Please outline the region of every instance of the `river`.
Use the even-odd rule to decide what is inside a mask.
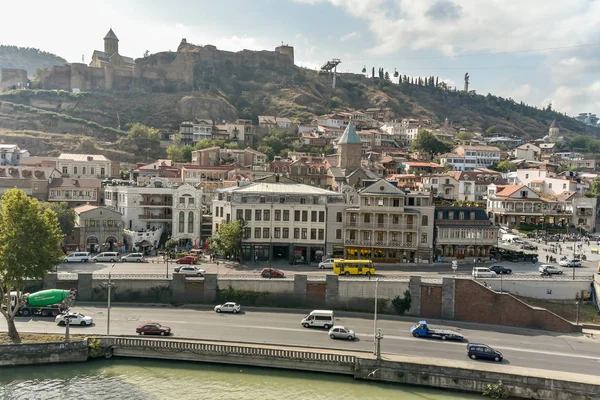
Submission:
[[[436,400],[481,399],[478,395],[432,390],[416,387],[360,381],[346,376],[225,365],[155,360],[133,359],[120,360],[114,358],[110,360],[97,360],[85,363],[9,368],[0,368],[0,400],[61,400],[66,399],[89,400],[194,400],[202,399],[219,400],[278,400],[299,399],[322,400],[363,400],[367,399],[388,400]]]

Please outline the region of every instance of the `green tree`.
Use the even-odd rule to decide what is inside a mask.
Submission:
[[[600,197],[600,178],[596,178],[591,182],[590,187],[590,189],[589,194],[594,197]]]
[[[60,243],[63,237],[59,221],[55,212],[48,208],[44,208],[36,199],[31,199],[22,191],[15,188],[6,192],[2,197],[0,208],[0,297],[3,303],[0,312],[6,319],[8,327],[8,335],[14,343],[20,343],[20,337],[15,325],[14,319],[20,307],[26,279],[41,279],[61,262],[64,256],[60,248]],[[16,306],[11,306],[11,292],[15,292]]]
[[[444,153],[451,151],[452,147],[449,143],[439,140],[434,134],[426,130],[422,129],[418,132],[417,136],[413,142],[412,145],[413,150],[422,152],[426,152],[433,155]]]
[[[517,170],[517,166],[515,164],[508,160],[503,160],[499,162],[494,164],[489,168],[500,172],[508,172],[515,171]]]
[[[464,132],[459,132],[457,135],[457,139],[464,141],[468,141],[472,140],[472,134],[469,132],[468,132],[462,131]]]
[[[493,125],[491,126],[486,129],[486,133],[489,134],[497,133],[496,132],[496,125]]]
[[[175,145],[167,147],[167,157],[171,160],[175,162],[180,162],[184,163],[187,162],[191,162],[192,156],[193,147],[189,145],[185,145],[180,147]]]
[[[62,232],[64,236],[72,234],[73,230],[75,226],[75,221],[76,215],[73,209],[65,202],[45,202],[40,205],[45,209],[49,209],[55,212],[57,216],[60,226]]]
[[[127,134],[129,139],[137,141],[144,140],[150,142],[159,142],[161,135],[159,130],[136,122],[127,124],[128,132]]]
[[[217,233],[212,236],[210,244],[212,250],[220,255],[231,256],[235,258],[240,257],[244,229],[246,225],[245,221],[241,220],[237,220],[228,223],[224,223],[219,226]]]
[[[199,141],[198,141],[194,147],[194,149],[198,150],[213,147],[218,147],[223,148],[225,145],[225,140],[219,139],[203,139]]]

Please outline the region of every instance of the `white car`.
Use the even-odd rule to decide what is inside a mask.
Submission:
[[[565,267],[581,267],[582,265],[580,260],[578,259],[568,259],[566,260],[561,260],[559,263],[560,266]]]
[[[182,266],[175,269],[175,272],[182,273],[183,273],[187,276],[205,277],[206,272],[204,269],[200,269],[194,266]]]
[[[472,275],[474,279],[481,278],[494,278],[498,275],[496,273],[488,268],[484,267],[474,267],[472,271]]]
[[[333,326],[329,331],[329,336],[333,339],[339,339],[354,340],[356,337],[355,332],[343,326]]]
[[[334,258],[328,258],[318,264],[318,268],[321,269],[333,269]]]
[[[68,313],[68,317],[70,321],[69,324],[74,325],[87,326],[93,324],[93,318],[89,316],[86,316],[80,313]],[[59,325],[63,325],[67,323],[66,322],[67,315],[61,314],[55,318],[55,322]]]
[[[88,262],[90,259],[90,253],[88,252],[72,252],[64,259],[64,263],[75,262]]]
[[[562,275],[563,271],[556,267],[552,265],[546,264],[542,264],[538,269],[542,275]]]
[[[130,253],[130,254],[123,256],[121,259],[122,262],[144,262],[146,261],[144,256],[143,253]]]
[[[238,304],[234,302],[228,302],[221,305],[219,305],[215,306],[214,310],[218,313],[225,312],[239,313],[241,310],[241,306]]]

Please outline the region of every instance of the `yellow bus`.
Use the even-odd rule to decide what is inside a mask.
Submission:
[[[335,259],[333,263],[333,273],[340,275],[365,275],[369,276],[375,274],[375,269],[371,260],[349,260]]]

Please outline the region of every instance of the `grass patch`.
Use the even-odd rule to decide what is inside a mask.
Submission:
[[[64,341],[64,335],[56,334],[43,334],[21,333],[20,336],[23,343],[43,343],[60,342]],[[13,344],[6,332],[0,332],[0,344]],[[79,340],[83,339],[87,337],[87,335],[75,334],[71,334],[71,340]]]
[[[577,307],[574,300],[572,301],[551,301],[538,299],[534,299],[520,296],[515,296],[524,302],[532,306],[544,308],[574,323],[577,318]],[[595,309],[593,304],[579,304],[579,322],[581,323],[600,324],[600,316]]]

